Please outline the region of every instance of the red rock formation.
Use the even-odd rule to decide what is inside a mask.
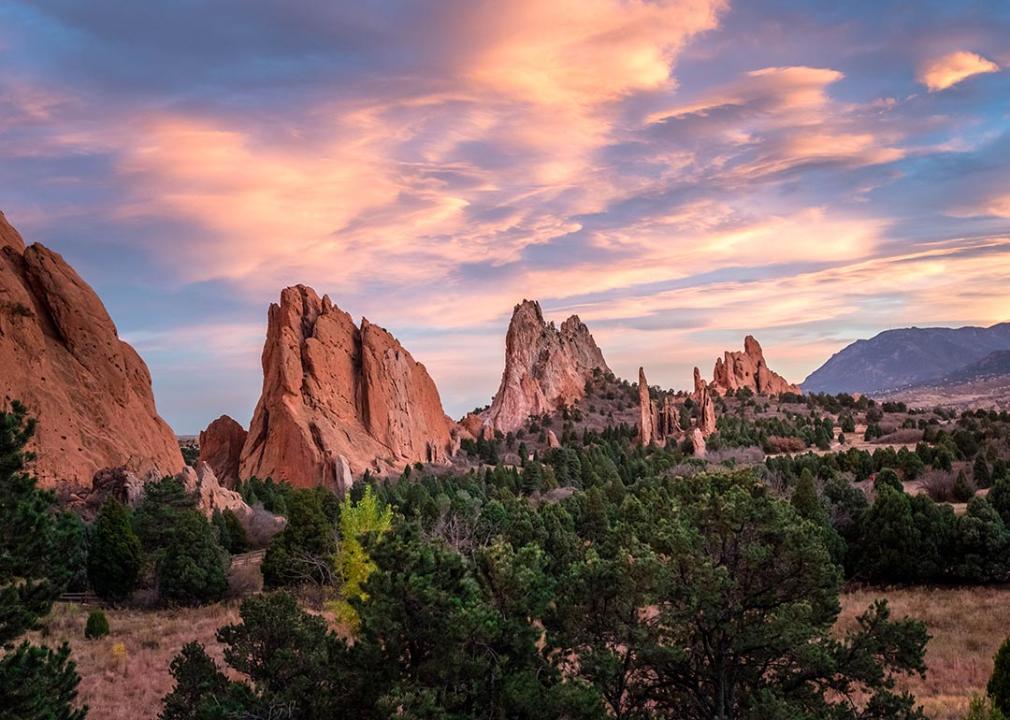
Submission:
[[[270,306],[267,335],[262,358],[264,373],[263,392],[256,409],[242,453],[239,477],[272,477],[302,487],[322,485],[341,492],[347,489],[354,474],[370,470],[384,473],[410,461],[443,462],[454,446],[453,423],[444,413],[436,387],[427,372],[388,332],[364,320],[358,329],[349,315],[307,286],[285,288],[278,303]]]
[[[602,354],[585,325],[574,315],[565,320],[559,329],[544,319],[538,302],[525,300],[515,307],[506,338],[505,365],[501,383],[490,408],[482,414],[485,423],[502,432],[516,431],[531,415],[550,413],[583,397],[586,382],[596,368],[609,371]]]
[[[237,421],[226,415],[222,415],[211,423],[199,436],[199,461],[208,464],[219,481],[226,487],[234,487],[239,479],[241,453],[247,437],[246,431]]]
[[[33,469],[44,487],[64,482],[87,487],[99,469],[119,466],[138,474],[173,474],[184,465],[176,438],[170,427],[157,415],[148,368],[132,347],[118,338],[116,327],[93,289],[56,253],[36,243],[26,248],[19,235],[0,213],[0,405],[20,399],[39,423],[32,447],[38,457]]]
[[[646,378],[643,367],[640,367],[639,374],[638,388],[639,398],[639,423],[640,427],[639,438],[640,442],[643,446],[647,446],[653,443],[655,436],[653,420],[654,410]]]
[[[777,395],[783,393],[802,393],[801,389],[797,386],[789,383],[781,376],[769,369],[765,360],[761,346],[755,338],[749,335],[745,339],[743,352],[726,351],[723,358],[716,359],[713,375],[712,388],[722,395],[744,388],[748,388],[758,395]]]
[[[660,401],[653,401],[650,396],[649,388],[644,369],[640,367],[639,376],[639,423],[640,427],[639,440],[643,446],[654,444],[661,447],[666,445],[667,440],[672,437],[680,435],[679,409],[671,395],[663,395]]]
[[[693,452],[693,456],[700,458],[704,458],[707,452],[705,436],[700,428],[696,427],[691,432],[690,438],[691,437]]]
[[[704,438],[715,432],[717,428],[717,422],[714,401],[710,386],[702,379],[699,369],[694,367],[694,391],[692,398],[698,408],[697,427]]]

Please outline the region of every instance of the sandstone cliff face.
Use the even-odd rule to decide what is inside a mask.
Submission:
[[[595,368],[609,371],[602,353],[586,327],[577,316],[571,316],[558,328],[544,319],[538,302],[525,300],[515,307],[506,338],[505,366],[500,386],[489,409],[483,415],[484,424],[505,433],[516,430],[532,415],[552,412],[583,397],[585,384]]]
[[[246,441],[247,433],[239,423],[227,415],[222,415],[211,423],[199,436],[199,461],[207,464],[213,471],[217,479],[226,487],[233,487],[238,483],[242,449]]]
[[[122,466],[136,473],[173,474],[184,466],[177,440],[168,425],[157,415],[148,368],[131,346],[118,338],[116,327],[93,289],[56,253],[36,243],[26,248],[21,238],[0,213],[0,404],[20,399],[39,423],[32,449],[38,456],[34,469],[43,487],[65,482],[81,486],[89,485],[98,469]]]
[[[436,387],[427,372],[389,333],[363,319],[360,328],[325,295],[320,299],[313,289],[301,285],[283,290],[279,303],[270,306],[267,335],[262,358],[264,374],[263,390],[242,451],[239,474],[244,479],[251,476],[270,477],[301,487],[326,486],[340,493],[347,489],[354,475],[370,469],[382,473],[408,462],[443,462],[454,446],[453,423],[444,413]]]
[[[725,351],[724,357],[716,360],[711,387],[722,395],[747,387],[759,395],[775,395],[788,392],[799,394],[803,391],[797,386],[789,383],[781,376],[769,369],[763,355],[763,350],[755,338],[749,335],[745,339],[743,352]]]

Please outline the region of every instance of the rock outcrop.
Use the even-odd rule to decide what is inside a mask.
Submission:
[[[585,324],[575,314],[563,322],[560,329],[545,321],[538,302],[525,300],[515,307],[506,338],[505,365],[500,386],[489,409],[482,413],[484,424],[505,433],[518,429],[532,415],[551,413],[584,397],[585,383],[595,369],[610,372],[602,354]]]
[[[717,420],[711,386],[702,379],[699,369],[694,367],[694,390],[692,398],[697,408],[697,428],[704,438],[713,433],[717,430]]]
[[[262,358],[264,374],[263,389],[242,452],[239,475],[244,479],[253,476],[285,480],[298,487],[326,486],[341,494],[351,484],[353,474],[389,471],[408,462],[444,462],[455,445],[454,424],[444,413],[437,389],[427,372],[387,331],[364,320],[358,328],[349,315],[307,286],[285,288],[278,303],[270,305],[267,335]]]
[[[638,384],[639,404],[639,436],[640,442],[643,446],[647,446],[653,443],[655,436],[653,424],[653,405],[650,395],[648,383],[644,372],[644,368],[640,367]]]
[[[38,455],[33,469],[43,486],[52,487],[59,483],[87,487],[99,469],[119,466],[137,475],[176,473],[184,464],[175,434],[157,413],[148,368],[132,347],[118,338],[116,327],[93,289],[56,253],[38,244],[26,247],[20,236],[0,213],[0,406],[19,399],[39,422],[31,448]]]
[[[639,440],[644,447],[653,444],[664,447],[669,438],[679,435],[681,431],[679,416],[679,409],[670,395],[663,395],[658,402],[651,399],[648,383],[643,368],[640,367],[638,388],[639,396]]]
[[[247,432],[238,422],[226,415],[222,415],[211,423],[199,436],[199,461],[209,465],[218,480],[227,487],[234,487],[239,479],[241,454],[247,437]]]
[[[747,335],[744,342],[744,351],[726,351],[723,358],[716,359],[713,375],[712,389],[722,395],[744,388],[748,388],[758,395],[776,395],[784,393],[802,393],[801,389],[796,385],[789,383],[785,378],[769,369],[765,360],[761,346],[753,336]]]
[[[707,452],[705,436],[700,428],[696,427],[691,431],[690,437],[692,444],[692,453],[694,457],[700,458],[704,458]]]

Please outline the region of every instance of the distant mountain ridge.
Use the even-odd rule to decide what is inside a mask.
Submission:
[[[963,370],[998,351],[1010,350],[1010,323],[1000,323],[990,327],[932,328],[906,328],[885,331],[867,340],[859,340],[845,347],[807,377],[801,386],[805,392],[856,392],[867,393],[882,392],[929,382]]]
[[[930,385],[943,386],[970,382],[982,379],[1010,375],[1010,350],[999,350],[991,353],[979,360],[941,377],[925,381],[920,385]]]

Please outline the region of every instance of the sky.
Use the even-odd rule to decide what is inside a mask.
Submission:
[[[575,312],[588,324],[615,373],[633,379],[642,364],[652,384],[688,388],[693,365],[710,375],[715,356],[755,334],[771,367],[797,382],[850,341],[902,326],[992,324],[1010,318],[1010,2],[1003,0],[654,0],[372,0],[368,3],[298,0],[154,1],[0,0],[0,207],[26,239],[59,250],[100,294],[121,333],[150,365],[160,412],[179,433],[195,433],[223,412],[247,425],[262,384],[260,360],[268,306],[288,284],[308,283],[353,315],[389,328],[434,377],[447,411],[455,417],[489,401],[501,376],[505,332],[514,304],[531,297],[557,322]]]

